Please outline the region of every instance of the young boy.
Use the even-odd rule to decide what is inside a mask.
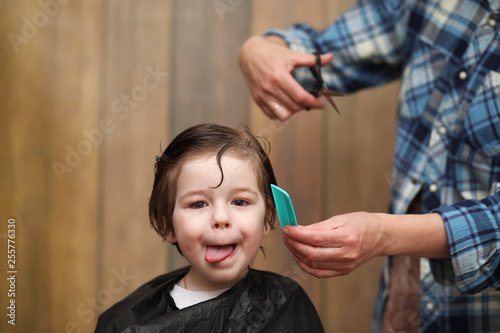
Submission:
[[[149,206],[150,221],[155,230],[167,241],[173,243],[191,265],[158,277],[140,287],[133,293],[106,311],[99,317],[96,332],[310,332],[324,332],[321,323],[313,305],[303,289],[295,281],[273,273],[248,268],[261,247],[262,240],[273,228],[276,212],[270,185],[277,184],[271,164],[266,153],[258,141],[247,128],[235,129],[213,124],[202,124],[187,129],[176,137],[157,160],[155,168],[155,179]]]

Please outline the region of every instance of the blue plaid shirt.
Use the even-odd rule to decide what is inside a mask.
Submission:
[[[274,30],[267,33],[282,36],[293,50],[308,53],[316,51],[335,54],[333,62],[321,71],[329,87],[348,93],[401,78],[396,145],[393,166],[390,208],[391,213],[404,214],[415,196],[421,191],[423,213],[436,212],[443,218],[448,236],[451,260],[421,259],[421,332],[500,332],[500,100],[500,30],[499,1],[445,0],[427,0],[399,1],[365,0],[358,3],[324,31],[317,31],[305,24],[297,24],[287,30]],[[385,267],[378,300],[375,309],[374,331],[380,331],[387,291],[388,271]],[[315,81],[308,69],[298,68],[294,73],[295,78],[307,89],[317,89]]]

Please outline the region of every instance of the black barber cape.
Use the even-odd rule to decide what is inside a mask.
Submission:
[[[189,266],[184,268],[162,275],[143,285],[130,295],[100,315],[95,332],[187,332],[192,333],[201,332],[205,333],[212,332],[284,332],[311,333],[324,331],[318,315],[312,303],[303,289],[294,281],[286,277],[274,273],[250,269],[246,277],[234,286],[217,297],[180,310],[176,306],[169,292],[178,281],[189,271]]]

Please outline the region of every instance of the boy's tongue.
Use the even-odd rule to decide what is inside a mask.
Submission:
[[[225,259],[231,255],[234,249],[233,245],[227,245],[223,246],[207,246],[207,252],[206,250],[205,260],[211,263],[215,263],[221,261]]]

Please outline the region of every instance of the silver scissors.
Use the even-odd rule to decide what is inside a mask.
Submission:
[[[343,94],[334,90],[330,90],[324,81],[321,74],[321,61],[319,52],[312,53],[316,56],[316,63],[314,67],[309,68],[313,76],[314,76],[321,86],[320,92],[310,92],[316,97],[325,96],[328,101],[333,107],[340,116],[340,113],[333,100],[331,96],[343,96]]]

